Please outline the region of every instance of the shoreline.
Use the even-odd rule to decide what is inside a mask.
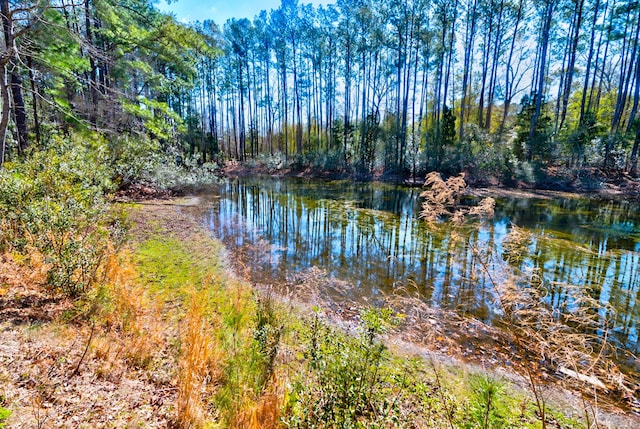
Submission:
[[[421,340],[414,336],[412,332],[399,328],[385,336],[384,342],[394,355],[407,359],[419,358],[425,364],[447,367],[455,373],[474,374],[482,374],[505,379],[520,393],[528,397],[532,395],[527,377],[515,368],[515,360],[498,361],[506,356],[505,351],[491,350],[491,346],[474,345],[466,344],[474,350],[467,354],[463,353],[464,345],[461,339],[456,346],[454,338],[437,339],[435,334]],[[640,414],[631,410],[628,404],[609,398],[606,392],[598,393],[598,400],[594,401],[592,392],[586,392],[575,384],[579,381],[567,376],[563,377],[560,372],[550,373],[543,371],[545,382],[540,386],[552,405],[566,414],[581,418],[585,400],[593,406],[597,414],[605,418],[605,424],[612,428],[631,428],[640,423]],[[289,284],[267,285],[254,282],[243,273],[237,263],[229,262],[229,268],[233,274],[251,284],[251,287],[263,296],[275,297],[278,301],[307,315],[319,310],[326,322],[349,335],[355,335],[359,323],[358,304],[354,302],[339,303],[324,301],[316,294],[311,293],[307,296],[296,296]],[[455,316],[459,322],[443,322],[448,327],[441,332],[443,323],[437,321],[432,327],[440,334],[457,324],[460,329],[472,332],[479,332],[487,338],[500,334],[498,328],[487,325],[477,319],[461,316],[445,310],[433,309],[433,313],[429,315],[429,322],[438,319],[446,320],[450,316]],[[226,258],[232,253],[225,247]],[[307,286],[297,286],[304,290],[308,290]],[[506,338],[492,338],[498,342]],[[599,399],[608,399],[600,403]],[[453,333],[455,338],[459,334]]]
[[[384,343],[397,354],[410,358],[418,356],[426,363],[435,358],[439,364],[450,365],[462,372],[493,374],[507,379],[527,395],[531,393],[526,375],[516,368],[524,358],[518,357],[515,351],[509,349],[507,334],[474,318],[461,316],[454,312],[440,309],[431,308],[420,322],[422,328],[428,328],[429,332],[419,332],[405,323],[387,337]],[[323,297],[321,291],[313,290],[318,286],[313,278],[299,282],[265,285],[252,280],[249,274],[241,272],[248,262],[234,254],[225,246],[226,256],[234,258],[228,261],[230,270],[263,296],[275,297],[277,301],[298,309],[304,314],[311,314],[313,308],[318,308],[328,323],[351,335],[355,333],[360,320],[359,312],[365,305],[361,302],[345,300],[340,302]],[[611,418],[621,418],[613,427],[633,427],[640,417],[622,398],[620,392],[599,392],[597,401],[593,401],[592,393],[578,386],[581,381],[578,373],[568,376],[551,368],[542,369],[543,389],[553,399],[553,404],[562,404],[561,410],[582,408],[582,395],[587,394],[587,401],[600,404],[599,410]],[[307,273],[301,273],[298,277],[305,279]],[[477,335],[478,341],[474,343],[471,338]],[[483,340],[490,341],[494,344],[484,344]],[[393,311],[404,313],[400,308]]]
[[[208,298],[216,301],[212,311],[228,300],[241,299],[252,308],[252,297],[270,298],[269,290],[249,281],[232,263],[237,259],[203,223],[202,216],[210,206],[199,193],[182,197],[142,201],[119,207],[128,213],[131,224],[125,254],[114,256],[112,269],[117,270],[111,295],[117,307],[92,321],[70,300],[52,301],[34,321],[31,310],[39,312],[38,306],[25,308],[23,304],[42,294],[41,286],[20,282],[28,275],[7,273],[6,282],[12,286],[4,295],[6,313],[0,324],[6,340],[0,347],[0,373],[5,381],[6,406],[13,411],[8,425],[29,425],[40,412],[51,427],[64,425],[69,419],[96,427],[125,427],[127,420],[161,428],[175,421],[175,403],[179,404],[182,354],[176,347],[183,338],[194,315],[189,310],[190,297],[205,296],[193,290],[197,285],[215,288]],[[392,365],[402,362],[418,362],[422,372],[444,376],[447,390],[463,405],[470,399],[460,394],[472,394],[468,382],[483,376],[504,384],[503,399],[528,404],[527,421],[522,427],[536,427],[531,389],[526,379],[515,367],[497,359],[494,363],[464,359],[451,347],[448,353],[433,347],[432,343],[411,341],[401,332],[395,331],[381,337],[391,353]],[[274,303],[292,325],[287,328],[294,340],[284,342],[276,360],[275,394],[283,394],[291,365],[302,365],[299,326],[318,313],[322,322],[342,335],[353,337],[362,328],[357,309],[353,308],[347,314],[334,305],[315,310],[313,302],[273,293]],[[569,388],[569,382],[545,380],[541,385],[550,414],[548,422],[567,421],[562,427],[581,427],[585,412],[594,413],[603,428],[636,428],[640,416],[614,405],[585,400],[577,388]],[[199,400],[207,418],[218,420],[220,415],[210,413],[210,399],[219,387],[216,382],[203,383],[204,392]],[[225,327],[203,313],[197,319],[207,335],[216,336]],[[216,357],[240,364],[234,357],[240,353],[221,348]],[[9,317],[14,312],[26,318],[16,325]],[[117,413],[118,421],[108,421],[107,409]],[[88,393],[95,396],[94,402],[80,401]],[[432,313],[430,318],[447,317],[445,313]],[[83,305],[93,308],[89,297]],[[249,331],[246,341],[254,341]],[[32,381],[24,385],[24,376]]]
[[[588,187],[583,185],[573,186],[564,186],[560,183],[555,184],[547,182],[540,184],[530,184],[519,181],[515,182],[513,186],[508,186],[493,178],[479,180],[473,177],[467,179],[468,185],[466,193],[473,196],[484,196],[493,195],[528,198],[591,198],[607,200],[623,200],[640,201],[640,179],[634,179],[627,175],[622,175],[616,180],[601,181],[598,187]],[[221,169],[222,177],[244,177],[248,176],[309,179],[328,180],[351,180],[357,182],[390,184],[414,187],[422,187],[424,180],[409,176],[376,174],[368,175],[360,175],[346,172],[334,171],[321,171],[308,168],[303,170],[287,169],[270,169],[263,165],[248,166],[237,162],[228,163]],[[567,180],[559,177],[558,179]]]

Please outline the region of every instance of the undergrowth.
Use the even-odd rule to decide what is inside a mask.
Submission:
[[[221,244],[211,239],[191,218],[178,214],[175,208],[127,207],[130,217],[143,223],[125,247],[128,216],[110,207],[104,195],[113,188],[109,154],[100,141],[68,143],[60,141],[19,164],[6,164],[0,172],[0,249],[43,271],[46,284],[78,300],[66,316],[69,324],[83,323],[84,349],[70,377],[81,374],[87,361],[97,362],[96,378],[119,382],[127,368],[150,380],[158,390],[171,392],[174,426],[184,428],[222,427],[237,428],[353,428],[426,427],[441,428],[538,427],[534,403],[501,378],[456,372],[432,360],[401,358],[388,350],[384,338],[404,319],[388,309],[365,309],[360,312],[359,328],[353,336],[334,327],[317,312],[309,316],[266,295],[259,295],[246,283],[229,274]],[[143,210],[158,211],[156,218],[139,217]],[[0,403],[0,428],[9,410]],[[449,200],[436,201],[444,206],[441,216],[449,214]],[[563,427],[580,427],[571,422]]]
[[[23,256],[35,264],[36,268],[42,268],[46,276],[47,284],[71,296],[77,296],[86,291],[95,279],[96,271],[107,253],[110,243],[117,243],[123,237],[122,228],[117,218],[110,218],[105,193],[112,189],[110,172],[106,165],[107,154],[98,140],[53,137],[46,148],[35,153],[24,162],[6,163],[0,171],[0,251],[9,252]]]

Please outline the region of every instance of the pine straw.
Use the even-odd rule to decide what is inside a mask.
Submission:
[[[9,322],[15,325],[46,322],[54,320],[58,315],[72,306],[72,302],[63,295],[54,293],[44,287],[46,276],[46,269],[41,268],[45,265],[39,255],[33,255],[28,267],[22,263],[18,263],[11,254],[2,254],[0,258],[0,323]]]

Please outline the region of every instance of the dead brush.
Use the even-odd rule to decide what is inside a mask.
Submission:
[[[177,399],[176,403],[177,413],[176,424],[182,428],[199,428],[204,427],[206,416],[206,405],[203,400],[207,391],[207,384],[216,379],[218,357],[216,352],[215,337],[211,320],[207,317],[208,301],[207,290],[192,293],[184,322],[181,340],[182,345],[177,384]]]
[[[434,225],[439,221],[445,219],[449,219],[453,224],[458,225],[462,223],[467,215],[483,217],[493,217],[495,204],[495,200],[489,197],[482,200],[475,206],[470,208],[460,206],[460,200],[466,187],[465,177],[464,173],[449,178],[445,181],[438,172],[432,172],[427,175],[423,186],[426,188],[419,196],[424,199],[420,216],[426,220],[429,224]]]
[[[11,285],[15,287],[19,285],[34,285],[41,286],[46,283],[47,270],[48,268],[41,253],[35,253],[30,255],[28,259],[28,266],[24,263],[25,259],[19,255],[7,252],[0,254],[0,286],[0,290]]]
[[[531,234],[516,225],[511,224],[510,231],[505,238],[502,245],[503,251],[502,259],[512,265],[520,264],[529,253],[528,247],[532,241],[532,237]]]
[[[141,285],[137,284],[138,274],[131,260],[131,255],[125,251],[108,255],[105,263],[100,272],[103,284],[103,290],[99,291],[97,300],[98,304],[97,314],[98,320],[110,335],[119,337],[115,343],[121,345],[116,356],[122,356],[129,365],[140,368],[146,368],[151,365],[155,353],[164,347],[164,337],[165,327],[162,321],[160,305],[150,299]],[[105,355],[105,351],[96,349],[96,354]]]
[[[547,411],[544,388],[548,370],[564,375],[581,385],[583,392],[598,389],[605,390],[610,387],[603,382],[611,365],[609,357],[614,351],[607,342],[607,321],[613,318],[613,310],[592,297],[585,288],[565,284],[555,285],[543,278],[537,269],[521,268],[523,260],[529,256],[529,246],[533,241],[531,234],[513,225],[510,232],[504,240],[502,253],[491,247],[481,250],[475,247],[474,256],[481,270],[488,279],[493,292],[497,310],[501,315],[500,324],[515,349],[516,363],[525,375],[534,398],[535,406],[542,428],[547,427]],[[483,201],[475,208],[458,210],[459,193],[465,188],[463,175],[448,179],[445,183],[438,173],[429,173],[424,185],[431,187],[420,194],[425,199],[421,216],[431,223],[448,218],[454,226],[461,224],[467,214],[492,214],[495,201]],[[568,298],[554,307],[548,302],[550,291],[560,288]],[[589,423],[593,414],[585,407],[586,418]]]
[[[514,226],[512,232],[508,234],[503,245],[505,251],[499,259],[477,250],[480,265],[490,281],[498,308],[502,314],[501,323],[504,330],[508,333],[520,359],[518,365],[525,375],[534,398],[537,413],[543,428],[547,427],[547,410],[544,392],[548,370],[559,376],[564,376],[583,393],[628,390],[622,382],[615,386],[604,381],[610,378],[609,374],[615,349],[608,341],[608,321],[614,320],[613,309],[591,296],[584,287],[566,284],[554,284],[540,276],[539,270],[522,268],[520,263],[528,254],[528,245],[533,239],[529,234]],[[549,302],[549,295],[555,289],[562,290],[566,298],[554,307]],[[592,418],[590,407],[585,401],[585,417],[590,426]],[[592,397],[597,401],[597,394]]]

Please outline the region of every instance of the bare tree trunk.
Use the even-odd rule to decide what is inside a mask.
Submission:
[[[634,142],[631,154],[631,166],[629,174],[633,177],[637,177],[637,166],[638,152],[640,144],[640,124],[637,128]]]
[[[575,21],[573,37],[569,49],[569,59],[567,69],[567,75],[565,79],[565,85],[563,94],[559,125],[558,129],[562,128],[566,119],[567,112],[570,93],[573,80],[576,59],[578,48],[580,27],[581,27],[583,12],[584,0],[580,0],[577,6],[578,8]]]
[[[546,69],[547,54],[549,43],[550,28],[555,4],[554,0],[547,0],[548,2],[543,17],[543,27],[540,42],[539,58],[536,95],[535,100],[535,110],[531,120],[529,134],[529,149],[527,155],[527,160],[531,162],[532,158],[531,143],[532,145],[539,117],[540,117],[544,93],[544,80]]]
[[[472,53],[475,39],[476,25],[476,18],[477,0],[472,0],[473,2],[470,10],[469,11],[470,4],[467,8],[467,20],[465,32],[465,44],[463,70],[462,93],[460,109],[460,119],[459,140],[462,141],[464,134],[464,125],[469,109],[469,102],[468,97],[470,89],[470,80],[472,73],[472,62],[473,58]]]
[[[97,90],[97,69],[94,56],[91,51],[93,44],[93,40],[91,16],[90,0],[85,0],[84,4],[85,14],[85,29],[87,41],[89,45],[89,50],[88,55],[90,68],[89,73],[89,88],[92,106],[91,107],[91,112],[89,120],[92,125],[96,126],[97,116],[97,107],[98,103]]]
[[[11,71],[11,89],[17,132],[19,149],[22,151],[28,146],[28,130],[25,105],[22,90],[22,79],[16,71]]]
[[[490,132],[491,127],[493,106],[495,97],[495,91],[497,80],[497,71],[499,62],[499,58],[502,45],[503,31],[503,22],[504,0],[501,0],[499,9],[498,18],[493,47],[494,51],[493,53],[492,64],[490,72],[488,98],[485,125],[486,129]]]
[[[596,0],[594,7],[593,14],[593,19],[591,25],[590,40],[589,51],[588,55],[583,87],[581,100],[580,107],[580,113],[579,124],[582,124],[584,121],[584,116],[586,112],[585,107],[586,107],[587,93],[589,85],[589,79],[592,65],[594,50],[595,38],[595,34],[599,9],[600,7],[600,0]]]
[[[515,73],[513,71],[512,61],[515,48],[516,37],[518,33],[519,25],[521,21],[523,12],[523,0],[519,0],[518,11],[515,24],[508,57],[506,65],[505,78],[505,97],[502,121],[500,127],[500,133],[504,130],[508,114],[513,97],[513,89],[515,77]]]
[[[26,114],[22,92],[22,80],[19,74],[15,70],[11,70],[10,75],[11,89],[18,140],[18,147],[20,151],[25,149],[28,143],[28,132]],[[17,50],[14,39],[13,22],[11,18],[11,13],[8,0],[2,0],[0,3],[0,9],[4,35],[5,43],[5,53],[8,57],[4,67],[7,72],[6,67],[9,63],[9,58],[11,58]]]
[[[627,132],[631,131],[635,125],[636,117],[640,100],[640,54],[637,57],[635,69],[635,74],[634,81],[635,79],[634,99],[630,114],[629,115],[629,120],[627,126]]]
[[[7,83],[6,58],[2,58],[2,62],[0,62],[0,96],[2,100],[2,108],[0,118],[0,143],[1,147],[0,166],[4,164],[6,153],[6,136],[10,114],[10,100]]]
[[[39,145],[41,142],[41,136],[40,123],[38,111],[38,104],[36,86],[33,71],[32,62],[32,58],[30,55],[27,60],[27,65],[29,70],[29,74],[30,84],[32,96],[33,112],[34,122],[34,127],[36,140],[36,144]]]
[[[615,109],[611,127],[611,132],[617,132],[622,122],[622,118],[628,99],[628,90],[632,76],[633,64],[638,52],[638,40],[640,33],[640,18],[636,16],[636,27],[632,38],[633,42],[633,46],[631,49],[631,40],[626,44],[626,38],[628,26],[632,24],[630,17],[632,9],[629,6],[627,17],[624,34],[625,34],[625,43],[623,43],[622,56],[622,63],[620,69],[620,75]]]

